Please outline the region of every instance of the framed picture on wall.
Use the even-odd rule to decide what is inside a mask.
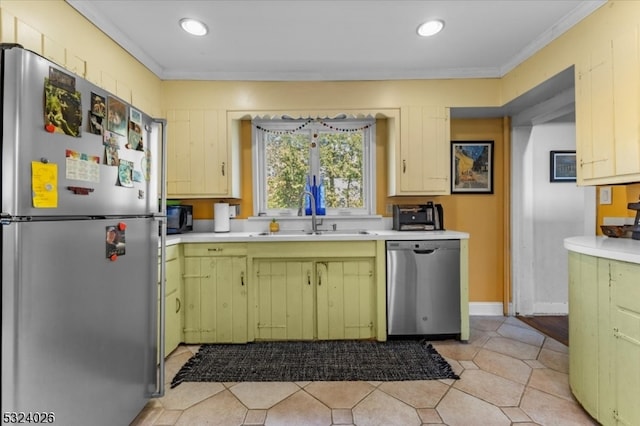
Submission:
[[[550,151],[550,182],[576,182],[576,151]]]
[[[452,141],[451,146],[452,188],[451,193],[468,193],[489,194],[493,193],[493,179],[494,175],[493,154],[493,149],[494,141]]]

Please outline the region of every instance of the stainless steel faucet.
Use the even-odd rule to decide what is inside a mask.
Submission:
[[[298,216],[302,216],[302,214],[304,207],[304,198],[306,194],[310,197],[310,201],[312,216],[311,215],[312,225],[311,227],[313,235],[318,232],[316,218],[316,214],[315,197],[311,192],[307,191],[303,191],[300,196],[300,206],[298,212]]]

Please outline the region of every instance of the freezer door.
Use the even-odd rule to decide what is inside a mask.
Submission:
[[[144,215],[158,211],[157,174],[161,133],[159,125],[140,112],[142,138],[144,150],[128,149],[128,129],[120,130],[120,147],[117,151],[123,167],[106,165],[106,150],[102,136],[89,132],[89,112],[93,93],[105,98],[109,109],[111,95],[98,87],[31,52],[18,48],[3,50],[2,82],[3,88],[2,115],[2,212],[15,216]],[[75,80],[75,90],[80,93],[82,122],[79,138],[61,133],[49,133],[45,129],[45,82],[56,69]],[[48,184],[46,193],[57,200],[57,207],[51,205],[49,198],[42,208],[34,208],[34,193],[32,185],[41,186],[44,178]],[[127,104],[125,122],[133,112]],[[58,177],[52,178],[50,173],[55,164]],[[134,167],[131,174],[125,165]],[[105,117],[102,125],[107,127]],[[133,114],[138,117],[134,107]]]
[[[151,392],[155,390],[156,371],[157,305],[157,222],[151,219],[125,220],[125,254],[111,260],[106,257],[106,229],[119,223],[111,220],[15,223],[2,227],[2,412],[54,412],[56,424],[73,425],[128,425],[146,403]]]

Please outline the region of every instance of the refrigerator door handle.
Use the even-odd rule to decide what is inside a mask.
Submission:
[[[4,213],[4,212],[0,214],[0,225],[9,225],[11,222],[12,216],[7,213]]]
[[[159,398],[164,396],[165,390],[164,382],[165,380],[165,333],[166,303],[165,297],[166,289],[166,218],[156,218],[159,222],[161,228],[160,247],[160,272],[159,323],[159,333],[157,353],[158,365],[158,370],[156,388],[155,392],[152,392],[150,396],[153,398]]]
[[[160,152],[161,150],[160,185],[160,214],[153,216],[159,221],[160,231],[160,258],[161,262],[160,273],[160,284],[159,335],[157,353],[159,362],[156,387],[156,391],[151,394],[151,397],[156,398],[163,397],[165,393],[165,341],[165,330],[166,308],[165,294],[166,292],[166,201],[167,197],[166,190],[166,174],[167,170],[166,147],[166,129],[167,121],[163,119],[153,119],[153,122],[162,126]]]

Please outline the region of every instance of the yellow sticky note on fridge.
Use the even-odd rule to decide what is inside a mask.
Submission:
[[[32,195],[33,207],[38,208],[58,208],[58,171],[57,164],[44,163],[37,161],[33,161],[31,165],[32,173]]]

